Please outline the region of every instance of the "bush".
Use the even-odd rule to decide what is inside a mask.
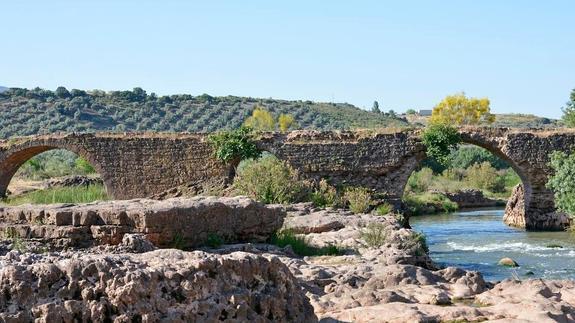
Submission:
[[[493,168],[489,162],[484,162],[480,164],[475,164],[466,170],[466,180],[474,187],[496,193],[505,191],[505,179],[501,176],[500,176],[495,168]]]
[[[336,188],[332,186],[323,178],[319,183],[317,187],[310,195],[310,201],[317,207],[328,207],[326,206],[336,207],[341,204],[339,195]]]
[[[450,160],[449,167],[452,168],[466,169],[470,167],[475,164],[479,164],[485,162],[489,162],[491,166],[498,170],[505,169],[510,167],[505,161],[499,158],[490,152],[483,148],[475,146],[465,146],[458,149],[452,151],[449,158]]]
[[[433,178],[433,171],[429,168],[422,168],[422,169],[411,174],[408,180],[406,189],[410,192],[421,193],[427,191],[431,185]]]
[[[367,227],[362,230],[360,236],[362,240],[366,243],[368,247],[375,248],[381,247],[386,241],[387,237],[386,225],[379,223],[370,223]]]
[[[550,159],[551,159],[549,164],[555,173],[549,179],[547,186],[549,188],[554,192],[556,206],[561,210],[567,213],[571,216],[575,216],[575,153],[568,155],[564,152],[556,151],[551,154]]]
[[[268,155],[256,160],[247,160],[242,166],[238,168],[238,173],[234,181],[234,187],[240,193],[248,196],[265,203],[290,203],[299,201],[306,190],[305,184],[298,179],[298,174],[291,166],[272,155]]]
[[[445,124],[432,124],[427,127],[423,133],[422,138],[423,143],[426,147],[427,156],[436,160],[440,164],[445,165],[449,165],[449,157],[451,150],[457,147],[461,140],[460,136],[456,128]]]
[[[329,245],[325,247],[319,247],[311,246],[305,237],[296,235],[293,230],[285,229],[287,230],[282,230],[273,235],[270,242],[275,245],[283,248],[290,245],[295,254],[302,256],[310,256],[333,255],[339,255],[343,253],[343,250],[334,245]]]
[[[257,158],[259,157],[261,153],[253,140],[253,133],[251,128],[247,127],[241,127],[231,131],[223,131],[209,136],[208,139],[214,149],[214,154],[217,159],[224,163],[234,162],[238,162],[244,159]]]
[[[407,194],[403,197],[403,201],[406,206],[408,213],[412,215],[418,215],[440,213],[447,213],[456,211],[458,208],[458,204],[454,202],[449,199],[444,195],[439,193],[426,193],[418,195]]]
[[[371,195],[368,189],[359,187],[349,188],[345,191],[344,196],[345,201],[348,203],[349,207],[352,212],[357,214],[361,213],[365,213],[369,211],[371,204]]]
[[[386,202],[378,206],[376,210],[377,214],[382,216],[393,212],[394,208],[392,205]]]

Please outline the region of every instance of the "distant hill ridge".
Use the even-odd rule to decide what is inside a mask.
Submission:
[[[0,94],[0,139],[15,136],[57,132],[116,131],[139,131],[210,132],[239,127],[252,112],[255,106],[263,106],[277,116],[282,113],[293,114],[299,127],[322,130],[383,127],[399,127],[408,125],[406,120],[380,113],[369,112],[346,103],[321,103],[309,101],[294,101],[230,96],[222,97],[213,97],[206,94],[195,96],[184,94],[179,95],[159,96],[148,94],[138,87],[131,91],[116,91],[106,92],[98,90],[91,91],[58,89],[53,91],[37,88],[32,90],[12,88]]]
[[[195,96],[186,94],[158,96],[153,93],[149,94],[141,88],[136,88],[132,91],[70,90],[61,87],[53,91],[38,88],[32,89],[11,88],[0,93],[0,139],[18,136],[59,132],[134,131],[192,132],[211,132],[239,127],[252,112],[255,106],[263,106],[277,116],[282,113],[292,114],[300,128],[324,130],[364,128],[405,127],[411,125],[407,120],[394,114],[378,113],[367,111],[346,103],[327,103],[307,101],[295,101],[232,96],[214,97],[206,94]],[[514,117],[520,115],[509,115],[502,124],[522,127],[527,120],[528,126],[540,126],[548,124],[550,120],[531,116],[527,119]]]

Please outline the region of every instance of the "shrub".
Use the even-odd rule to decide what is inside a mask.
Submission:
[[[256,107],[253,111],[251,116],[245,121],[244,125],[249,127],[257,131],[274,131],[275,129],[276,123],[272,114],[266,109],[262,107]]]
[[[377,207],[376,211],[378,215],[386,215],[392,212],[393,212],[394,208],[392,205],[386,202],[382,204]]]
[[[292,230],[286,229],[277,232],[273,235],[270,242],[275,245],[281,247],[291,246],[291,247],[295,254],[302,256],[310,256],[333,255],[339,255],[343,253],[343,250],[338,247],[334,245],[329,245],[325,247],[319,247],[311,246],[305,237],[296,235]]]
[[[449,158],[450,160],[449,167],[452,168],[466,169],[472,165],[485,162],[489,162],[491,166],[499,170],[509,168],[509,165],[503,160],[499,158],[490,152],[483,148],[475,146],[464,146],[460,148],[452,151]]]
[[[381,247],[386,241],[387,237],[386,225],[379,223],[370,223],[367,227],[362,230],[360,234],[361,239],[370,247],[375,248]]]
[[[556,151],[551,154],[550,159],[551,159],[549,164],[555,173],[549,179],[547,186],[549,188],[554,192],[556,206],[561,210],[575,217],[575,153],[568,155],[564,152]]]
[[[341,203],[339,202],[340,198],[336,188],[332,186],[324,179],[322,179],[314,190],[310,195],[310,199],[313,204],[318,207],[325,207],[330,206],[335,207]]]
[[[347,202],[351,211],[355,213],[364,213],[368,212],[371,204],[371,195],[368,189],[359,187],[355,187],[353,188],[349,188],[345,190],[344,197],[345,201]]]
[[[505,179],[499,175],[496,169],[492,167],[489,162],[484,162],[480,164],[475,164],[467,169],[466,174],[466,180],[474,187],[486,190],[497,193],[498,192],[505,192]]]
[[[261,153],[253,140],[253,136],[252,129],[248,127],[241,127],[231,131],[224,131],[209,136],[208,139],[214,149],[215,157],[223,163],[238,162],[243,159],[258,158]]]
[[[272,155],[268,155],[259,159],[246,161],[245,164],[238,168],[238,173],[235,179],[234,184],[235,189],[241,194],[243,194],[265,203],[288,203],[297,202],[305,192],[306,188],[303,182],[298,179],[298,174],[291,166]]]
[[[407,191],[417,193],[421,193],[427,191],[431,185],[433,178],[433,171],[429,168],[423,168],[420,170],[412,173],[408,180],[407,185]]]
[[[423,133],[422,138],[423,143],[426,147],[427,156],[434,159],[439,163],[443,165],[448,165],[449,161],[449,157],[451,150],[457,147],[461,140],[460,136],[456,128],[449,125],[443,124],[432,124],[427,127]]]
[[[413,215],[417,215],[438,213],[445,212],[443,213],[453,212],[458,209],[458,204],[448,199],[445,195],[438,193],[426,193],[418,195],[408,194],[403,196],[403,201],[409,213]]]
[[[209,233],[207,237],[206,244],[208,246],[212,248],[216,248],[220,246],[224,243],[224,240],[217,234],[213,233]]]

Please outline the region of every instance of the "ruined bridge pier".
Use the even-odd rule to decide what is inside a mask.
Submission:
[[[180,185],[227,179],[231,173],[231,166],[223,165],[213,158],[213,152],[205,134],[74,134],[52,135],[16,138],[0,143],[0,195],[4,195],[11,179],[17,170],[25,161],[42,152],[53,149],[67,149],[87,159],[100,174],[110,195],[116,199],[126,199],[150,196]],[[316,179],[325,178],[334,184],[367,187],[386,194],[390,199],[401,199],[408,178],[425,157],[425,150],[419,139],[418,131],[406,131],[387,133],[295,131],[287,134],[267,134],[257,142],[259,147],[288,162],[305,176]],[[508,162],[523,180],[525,194],[524,203],[517,203],[505,220],[510,224],[533,230],[561,230],[568,222],[565,216],[556,212],[552,193],[545,186],[551,171],[548,165],[549,155],[553,150],[572,151],[575,147],[575,132],[564,130],[552,130],[469,128],[460,130],[464,142],[483,147]]]

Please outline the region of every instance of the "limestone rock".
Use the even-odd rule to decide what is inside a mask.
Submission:
[[[124,234],[122,241],[122,246],[134,253],[142,253],[152,251],[156,249],[154,245],[148,240],[146,238],[144,234]]]
[[[199,322],[228,321],[239,322],[313,322],[317,320],[312,308],[297,281],[283,264],[277,259],[267,260],[263,257],[240,252],[222,256],[200,252],[186,252],[173,250],[159,250],[141,254],[107,255],[84,255],[67,259],[56,259],[52,256],[41,256],[32,264],[25,265],[16,261],[0,269],[0,321],[21,322],[37,321],[46,322],[71,322],[79,318],[84,321],[144,322]]]
[[[180,248],[194,247],[203,245],[211,234],[227,242],[264,241],[282,226],[285,212],[281,206],[264,205],[246,197],[195,197],[193,198],[174,198],[160,201],[145,199],[106,201],[82,204],[26,205],[10,207],[0,207],[0,228],[3,233],[8,228],[24,239],[37,239],[55,247],[85,247],[101,244],[120,244],[125,233],[141,233],[157,247],[173,247],[176,241]]]
[[[514,260],[510,258],[506,257],[503,258],[498,261],[498,265],[502,266],[511,267],[519,267],[519,264]]]

